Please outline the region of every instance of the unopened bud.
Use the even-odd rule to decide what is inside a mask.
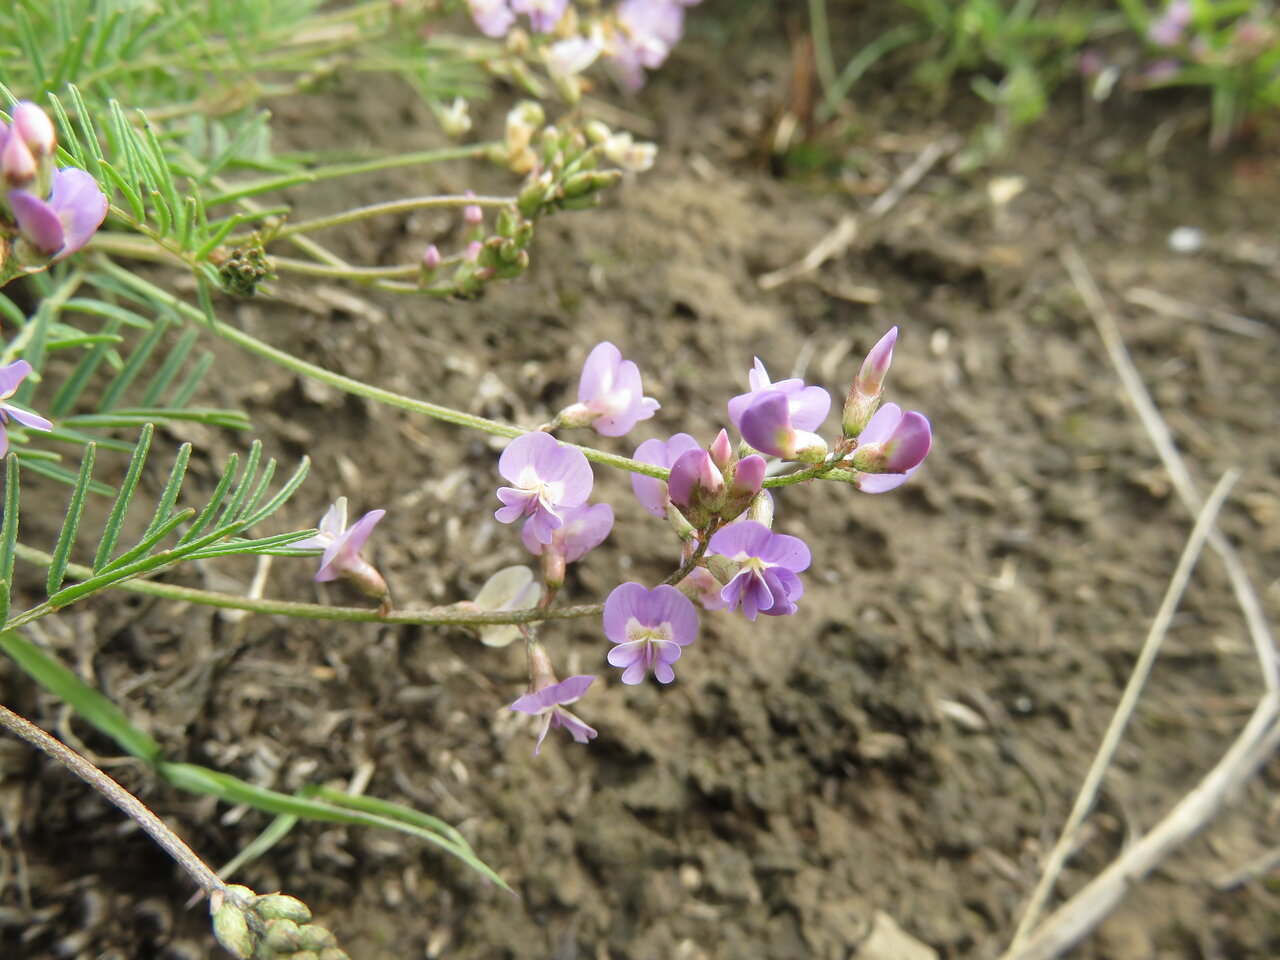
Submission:
[[[772,494],[767,490],[762,490],[754,499],[746,512],[746,518],[761,523],[771,529],[774,517],[774,500]]]
[[[254,910],[266,920],[277,919],[283,919],[292,921],[297,924],[309,923],[312,918],[312,913],[305,903],[293,897],[277,893],[264,895],[257,898],[254,903]]]
[[[210,900],[213,932],[218,943],[239,960],[250,960],[255,952],[258,938],[250,931],[247,914],[248,904],[255,896],[254,892],[246,887],[236,885],[227,887],[226,895],[214,895]]]
[[[795,445],[794,454],[790,459],[806,463],[820,463],[825,459],[828,453],[828,445],[821,437],[811,432],[796,430],[794,436]]]
[[[328,947],[336,946],[336,937],[330,930],[322,926],[314,924],[309,924],[299,928],[299,936],[302,949],[318,951]]]
[[[266,945],[270,950],[281,953],[295,953],[302,947],[302,941],[298,924],[291,920],[276,918],[267,921],[265,927],[265,939]]]
[[[474,226],[483,223],[483,212],[480,206],[473,204],[469,204],[464,207],[464,219],[467,224]],[[475,195],[473,191],[467,189],[466,196],[473,199]]]
[[[0,171],[6,184],[11,188],[24,188],[30,185],[36,178],[38,171],[36,159],[22,137],[10,134],[0,152]]]
[[[437,246],[433,243],[427,246],[422,257],[422,268],[429,273],[433,273],[439,266],[442,260],[442,256]]]
[[[885,377],[891,365],[893,350],[898,334],[898,327],[894,326],[875,345],[867,355],[853,384],[846,400],[842,415],[842,428],[846,437],[854,438],[864,429],[879,405]]]
[[[721,471],[727,471],[733,461],[733,450],[726,430],[722,428],[708,450],[712,460]]]
[[[727,584],[738,574],[739,564],[722,554],[711,554],[706,559],[706,567],[721,584]]]
[[[52,155],[56,147],[56,134],[52,123],[47,115],[40,107],[28,101],[21,101],[14,106],[12,113],[13,129],[37,158]]]

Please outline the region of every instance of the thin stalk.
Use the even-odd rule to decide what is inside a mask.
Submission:
[[[419,264],[405,264],[382,267],[340,267],[290,258],[271,256],[270,261],[271,267],[279,272],[299,274],[309,276],[349,279],[355,281],[418,276],[424,268]],[[454,262],[462,258],[448,258]],[[441,266],[450,261],[442,260]]]
[[[470,627],[498,624],[518,624],[552,620],[578,619],[597,616],[603,611],[603,604],[588,604],[543,611],[537,607],[498,612],[436,610],[416,611],[392,611],[382,616],[377,609],[346,607],[248,597],[144,580],[126,580],[113,583],[107,587],[175,601],[260,614],[335,621]],[[22,626],[55,611],[48,603],[43,603],[12,617],[6,624],[6,630]],[[25,561],[46,568],[54,561],[51,555],[16,543],[16,554]],[[68,563],[67,572],[76,577],[87,578],[94,573],[89,567]]]
[[[440,195],[402,199],[355,208],[336,214],[288,224],[273,234],[271,240],[284,239],[302,234],[344,225],[377,216],[409,212],[421,209],[451,208],[472,205],[484,207],[500,207],[509,206],[517,202],[515,197],[504,197],[456,195]],[[243,243],[252,238],[252,234],[244,234],[228,239],[229,244]]]
[[[215,894],[230,895],[228,888],[210,867],[197,856],[193,850],[140,801],[100,769],[37,726],[0,704],[0,726],[39,749],[68,768],[134,821],[210,896]]]
[[[307,362],[263,342],[236,328],[219,323],[213,332],[252,353],[295,373],[351,394],[393,407],[428,416],[441,421],[512,439],[530,431],[366,384]],[[207,329],[203,315],[199,310],[165,290],[105,259],[98,264],[100,269],[156,301],[164,303]],[[583,453],[589,461],[622,470],[666,480],[669,474],[667,469],[588,447],[565,443]],[[784,478],[772,478],[781,482],[765,484],[771,486],[800,481]]]

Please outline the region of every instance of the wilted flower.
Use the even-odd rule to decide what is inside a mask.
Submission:
[[[629,582],[616,586],[604,603],[603,626],[607,638],[616,645],[609,653],[607,659],[612,666],[623,668],[622,682],[630,685],[642,682],[651,666],[657,681],[666,684],[674,679],[673,663],[680,658],[681,648],[695,641],[698,629],[698,614],[691,600],[673,586],[662,584],[649,591],[639,583]]]
[[[34,370],[27,360],[17,360],[0,369],[0,426],[6,425],[11,418],[29,429],[46,432],[53,429],[52,423],[43,417],[15,406],[7,401],[16,393],[21,382]],[[7,454],[9,443],[7,432],[0,428],[0,459]]]
[[[721,596],[731,610],[740,607],[747,618],[753,622],[759,613],[776,616],[793,614],[797,609],[795,601],[803,595],[803,586],[797,574],[807,569],[811,561],[810,550],[800,538],[775,533],[762,524],[751,520],[743,520],[724,527],[713,535],[709,544],[709,552],[723,556],[740,565],[737,573],[723,588]]]
[[[487,579],[474,599],[474,608],[482,612],[492,613],[526,609],[537,605],[543,596],[543,588],[528,566],[516,565],[500,569]],[[478,627],[479,638],[484,645],[494,647],[505,647],[522,635],[518,624],[486,624]]]
[[[607,503],[566,508],[562,513],[563,525],[553,531],[549,545],[539,542],[532,530],[533,519],[526,521],[522,533],[522,541],[532,554],[541,558],[544,577],[549,585],[563,583],[566,563],[575,562],[604,541],[610,533],[614,519],[612,508]]]
[[[670,468],[683,452],[700,448],[698,441],[689,434],[677,433],[667,440],[651,439],[640,444],[633,455],[633,459],[664,468]],[[669,503],[668,484],[662,480],[633,472],[631,479],[633,491],[638,501],[648,512],[660,518],[666,518]]]
[[[904,412],[897,404],[887,403],[876,412],[858,438],[858,444],[848,460],[860,474],[855,485],[864,492],[879,493],[894,489],[909,479],[927,455],[931,447],[931,427],[927,418],[915,411]]]
[[[583,505],[591,493],[594,478],[589,464],[582,452],[570,447],[563,447],[547,433],[534,432],[521,435],[511,442],[502,453],[499,462],[499,473],[514,485],[498,488],[497,495],[504,505],[494,515],[500,522],[511,523],[523,516],[531,517],[528,527],[537,542],[551,544],[553,531],[562,526],[564,509]]]
[[[563,681],[557,681],[549,660],[542,645],[535,641],[528,644],[531,681],[530,691],[510,705],[511,710],[542,717],[542,721],[533,753],[535,757],[539,755],[541,745],[550,728],[566,728],[576,742],[585,743],[597,736],[597,731],[563,707],[580,699],[596,678],[592,675],[579,675],[570,677]]]
[[[323,550],[320,567],[314,578],[318,582],[330,582],[341,578],[349,580],[369,596],[382,599],[388,593],[385,581],[374,567],[361,556],[361,551],[373,529],[387,512],[381,508],[367,513],[351,526],[347,528],[347,499],[340,496],[326,512],[318,526],[318,533],[312,537],[290,545],[294,547]]]
[[[584,364],[578,388],[578,402],[561,411],[557,419],[565,426],[590,426],[603,436],[622,436],[631,430],[638,421],[651,418],[660,406],[654,398],[644,396],[639,369],[633,361],[625,360],[616,346],[606,340],[593,348]]]

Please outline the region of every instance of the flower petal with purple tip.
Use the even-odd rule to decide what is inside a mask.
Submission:
[[[700,447],[698,441],[689,434],[679,432],[666,441],[653,439],[642,442],[633,455],[634,459],[669,469],[681,454]],[[631,477],[633,492],[642,506],[654,516],[665,519],[669,501],[668,484],[661,479],[633,473]]]

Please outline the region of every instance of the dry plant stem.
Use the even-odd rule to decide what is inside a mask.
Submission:
[[[403,213],[424,209],[453,208],[467,206],[494,207],[505,207],[515,203],[516,197],[441,195],[400,199],[353,209],[329,216],[287,224],[271,236],[272,241],[291,237],[296,235],[334,227],[381,215]],[[251,236],[235,237],[227,243],[246,242]]]
[[[227,887],[218,877],[186,844],[140,801],[97,767],[37,726],[0,704],[0,725],[61,763],[105,797],[139,825],[209,895],[228,893]]]
[[[1013,937],[1009,952],[1015,954],[1026,940],[1053,890],[1059,874],[1076,842],[1079,830],[1092,808],[1103,780],[1148,678],[1172,619],[1219,512],[1241,471],[1233,468],[1220,479],[1197,519],[1146,637],[1133,670],[1057,842],[1048,856],[1044,870]]]
[[[1068,244],[1060,253],[1060,257],[1071,276],[1092,317],[1107,350],[1108,355],[1183,503],[1193,513],[1201,509],[1201,499],[1195,483],[1167,427],[1144,385],[1127,351],[1112,315],[1078,251]],[[1277,658],[1275,642],[1261,605],[1235,550],[1216,528],[1209,536],[1209,544],[1221,558],[1249,628],[1268,693],[1280,694],[1280,662]]]
[[[1280,743],[1280,695],[1270,692],[1265,694],[1245,728],[1218,764],[1147,834],[1131,846],[1092,881],[1042,923],[1020,949],[1003,954],[1000,960],[1051,960],[1062,955],[1097,926],[1129,892],[1134,883],[1142,879],[1170,853],[1205,827],[1270,757]]]

